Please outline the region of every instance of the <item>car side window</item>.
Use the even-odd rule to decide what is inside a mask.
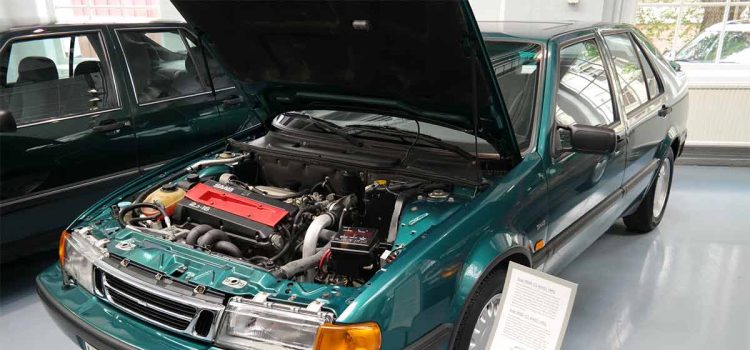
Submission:
[[[192,50],[188,50],[182,32],[176,29],[150,31],[136,30],[119,31],[118,36],[126,57],[128,67],[139,104],[144,103],[185,96],[208,91],[204,78],[200,76],[205,72],[199,66]]]
[[[629,113],[649,101],[649,94],[647,84],[647,79],[633,43],[628,33],[620,33],[618,34],[606,35],[604,38],[614,63],[615,72],[622,92],[623,106],[625,113]]]
[[[566,47],[560,50],[559,79],[557,88],[556,121],[559,126],[568,126],[574,124],[591,125],[589,126],[609,125],[615,122],[615,116],[609,80],[604,65],[599,47],[594,39],[589,39]]]
[[[750,32],[746,31],[745,32],[739,31],[727,31],[725,34],[723,46],[720,61],[722,63],[746,63],[750,62]]]
[[[104,49],[98,33],[88,33],[79,35],[41,38],[15,41],[0,54],[0,109],[10,110],[19,126],[49,119],[93,112],[117,106],[118,102],[112,86],[111,72],[105,58]]]
[[[190,35],[186,35],[188,46],[191,53],[194,58],[199,70],[203,73],[204,84],[209,85],[207,80],[208,74],[205,74],[205,70],[206,66],[203,60],[203,56],[204,52],[210,71],[210,75],[215,89],[219,89],[231,87],[233,86],[232,80],[222,66],[217,61],[209,50],[205,50],[202,52],[201,48],[196,44],[197,40]]]
[[[648,91],[649,99],[653,99],[660,95],[663,91],[663,86],[660,81],[655,72],[650,62],[645,55],[644,51],[642,47],[636,44],[636,51],[642,66],[646,81]]]
[[[526,150],[530,145],[532,136],[537,90],[541,60],[540,55],[541,47],[536,44],[517,42],[485,42],[504,101],[506,105],[520,150]]]

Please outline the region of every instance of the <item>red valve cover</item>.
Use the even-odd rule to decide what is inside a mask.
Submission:
[[[218,187],[224,187],[218,183],[213,187],[199,182],[186,193],[186,197],[197,203],[224,211],[274,228],[288,213],[287,210],[265,203],[251,199],[245,196],[229,192]],[[227,190],[234,190],[232,187]]]

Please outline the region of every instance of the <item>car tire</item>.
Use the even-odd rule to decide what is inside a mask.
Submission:
[[[646,233],[651,231],[658,226],[662,219],[666,208],[671,188],[674,160],[674,154],[670,147],[660,164],[650,189],[635,212],[623,218],[624,223],[629,231],[641,233]]]
[[[494,322],[494,317],[498,316],[501,295],[507,272],[507,266],[496,268],[496,269],[484,278],[468,302],[467,308],[459,324],[455,340],[453,349],[458,350],[483,350],[489,347],[491,328]],[[474,331],[479,326],[481,316],[485,331],[480,331],[478,335]]]

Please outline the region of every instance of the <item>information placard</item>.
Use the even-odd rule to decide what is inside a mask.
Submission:
[[[567,281],[533,269],[511,262],[509,266],[504,286],[499,313],[492,330],[490,346],[489,350],[560,350],[577,289],[577,284]]]

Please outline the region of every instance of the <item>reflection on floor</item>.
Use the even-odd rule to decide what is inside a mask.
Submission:
[[[621,224],[616,225],[562,272],[561,277],[580,284],[563,349],[745,349],[750,348],[750,229],[750,168],[736,168],[681,166],[676,169],[673,190],[666,215],[659,229],[649,234],[636,235],[626,232]],[[33,276],[42,268],[55,260],[54,253],[2,267],[2,279],[0,307],[0,349],[75,349],[75,345],[63,335],[45,312],[34,291]]]

